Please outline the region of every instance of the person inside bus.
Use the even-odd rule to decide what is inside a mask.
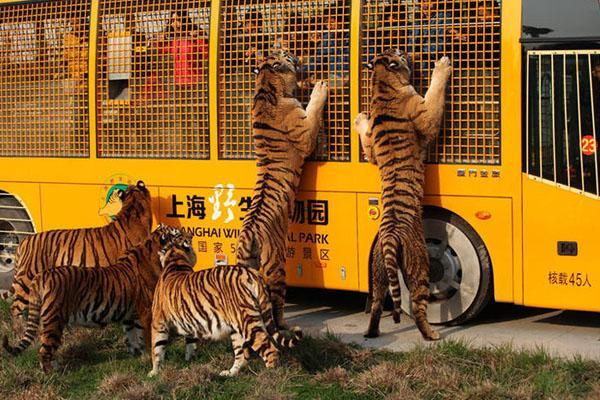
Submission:
[[[199,98],[204,91],[201,86],[204,82],[204,72],[207,68],[208,52],[208,42],[205,35],[196,26],[187,12],[175,11],[171,15],[167,36],[163,49],[172,58],[172,76],[174,87],[174,95],[177,106],[175,112],[181,123],[182,139],[185,143],[181,146],[188,155],[196,150],[192,146],[199,129],[198,122],[201,117],[206,114],[206,102]]]
[[[349,81],[349,72],[350,64],[349,60],[350,40],[350,36],[349,31],[345,27],[347,20],[343,7],[336,5],[327,10],[327,14],[324,19],[325,23],[324,31],[319,39],[314,56],[309,59],[307,63],[303,68],[303,72],[306,73],[311,84],[315,82],[315,79],[322,79],[322,76],[316,76],[316,74],[323,74],[329,82],[329,87],[334,90],[347,85]]]
[[[71,81],[69,84],[71,90],[86,90],[87,77],[88,71],[87,43],[86,36],[85,22],[81,17],[74,16],[68,22],[68,27],[63,38],[63,44],[62,53],[63,59],[67,67],[68,76]]]
[[[600,63],[595,64],[592,69],[592,75],[594,80],[597,85],[600,80]]]
[[[280,43],[278,47],[292,54],[302,63],[303,59],[306,55],[306,45],[309,40],[308,32],[306,30],[306,24],[304,18],[295,11],[292,11],[286,19],[284,25]]]
[[[407,31],[408,52],[413,55],[413,60],[425,62],[425,67],[429,68],[429,61],[436,60],[443,55],[452,55],[452,42],[458,42],[467,40],[466,36],[462,34],[455,24],[457,16],[454,11],[461,5],[456,2],[449,2],[437,0],[421,0],[414,14],[413,20]]]
[[[269,47],[268,35],[263,33],[263,13],[255,9],[252,9],[244,15],[243,30],[243,34],[239,39],[242,46],[243,55],[242,56],[244,64],[253,68],[264,56]]]
[[[408,18],[406,6],[403,2],[398,1],[394,1],[384,6],[382,10],[379,4],[372,4],[373,9],[369,12],[375,16],[370,22],[369,29],[378,33],[369,35],[365,44],[366,48],[365,59],[369,60],[386,49],[404,47],[405,39],[407,34]]]
[[[87,134],[87,87],[88,65],[88,49],[86,33],[87,18],[81,10],[77,10],[67,22],[68,26],[63,38],[62,49],[62,57],[67,69],[68,78],[64,82],[63,88],[65,93],[69,98],[69,108],[72,115],[72,125],[76,135],[83,135]],[[66,151],[69,147],[67,143],[69,139],[62,136],[59,140],[59,148]]]
[[[173,79],[176,85],[183,87],[196,84],[203,79],[203,75],[202,71],[205,62],[208,58],[208,42],[204,33],[198,29],[190,17],[187,12],[177,11],[172,13],[167,36],[167,43],[164,49],[167,53],[171,55],[173,62]]]
[[[461,18],[461,30],[467,38],[466,42],[461,42],[454,50],[456,71],[455,75],[464,78],[462,82],[468,82],[464,88],[468,93],[477,114],[474,118],[482,123],[475,130],[471,130],[468,134],[474,134],[484,138],[489,145],[499,146],[499,140],[500,130],[497,121],[499,120],[498,91],[493,89],[499,87],[499,54],[492,52],[492,42],[499,40],[499,25],[495,25],[494,21],[499,21],[499,4],[494,0],[468,0],[463,2],[463,8]],[[496,47],[498,52],[500,47]]]
[[[251,72],[269,49],[269,36],[263,32],[263,14],[257,6],[241,11],[241,15],[231,12],[225,13],[225,33],[222,38],[224,47],[222,54],[221,65],[225,67],[227,78],[224,83],[224,98],[229,112],[225,118],[229,121],[224,128],[224,134],[232,139],[223,142],[224,157],[239,157],[241,153],[249,154],[252,149],[252,142],[250,134],[250,110],[254,93],[255,75]],[[238,131],[242,128],[246,129],[243,135]]]
[[[0,29],[0,73],[3,73],[10,68],[11,62],[12,42],[12,38],[9,30],[4,29]]]
[[[404,3],[398,1],[388,4],[384,7],[383,14],[382,28],[384,29],[383,42],[378,47],[378,53],[392,47],[397,47],[396,41],[401,38],[404,39],[407,35],[406,29],[408,17],[406,6]]]

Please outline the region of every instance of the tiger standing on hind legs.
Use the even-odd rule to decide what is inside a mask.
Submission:
[[[306,111],[294,96],[297,85],[298,60],[284,51],[276,51],[265,59],[254,71],[257,75],[255,93],[252,110],[253,136],[257,160],[257,179],[251,205],[244,219],[237,246],[237,264],[243,266],[260,270],[268,285],[275,321],[278,328],[287,329],[283,312],[285,297],[285,247],[289,216],[292,212],[305,160],[314,151],[322,119],[323,110],[328,94],[327,84],[321,81],[314,86]]]
[[[452,71],[451,62],[446,56],[436,62],[430,86],[423,99],[410,83],[411,72],[407,55],[399,50],[391,49],[374,58],[368,66],[372,71],[372,96],[370,117],[361,112],[355,120],[354,125],[359,134],[364,152],[369,161],[379,167],[382,183],[382,196],[383,212],[374,253],[372,270],[373,286],[370,321],[365,337],[379,337],[379,324],[388,283],[393,302],[393,318],[396,323],[400,322],[401,298],[398,271],[401,271],[409,289],[416,324],[423,337],[428,340],[437,340],[441,337],[427,322],[427,309],[429,294],[429,262],[422,220],[422,201],[424,194],[425,153],[428,145],[439,132],[444,112],[446,86]]]

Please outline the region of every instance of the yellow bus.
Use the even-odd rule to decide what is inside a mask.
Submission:
[[[365,61],[385,48],[400,47],[412,53],[414,86],[424,92],[435,59],[449,54],[454,65],[443,129],[429,149],[424,219],[431,264],[430,320],[435,323],[461,323],[475,316],[489,300],[534,306],[600,311],[600,265],[595,252],[600,231],[600,190],[598,164],[600,50],[600,9],[596,0],[297,0],[155,0],[146,2],[129,0],[0,1],[0,287],[6,289],[11,280],[16,245],[27,235],[42,230],[102,225],[111,219],[121,207],[114,190],[142,178],[153,191],[155,220],[178,225],[193,233],[200,268],[235,262],[235,244],[255,179],[250,117],[255,63],[272,48],[285,48],[302,59],[298,95],[306,101],[312,84],[321,78],[329,81],[330,93],[317,148],[306,168],[287,240],[287,282],[292,286],[369,292],[370,250],[377,231],[381,208],[378,170],[363,160],[351,120],[369,107],[369,79]]]

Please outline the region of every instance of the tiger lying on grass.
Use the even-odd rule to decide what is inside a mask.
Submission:
[[[148,376],[155,376],[162,365],[171,327],[187,338],[188,346],[193,346],[189,339],[203,339],[218,340],[228,336],[232,339],[235,361],[231,369],[220,372],[222,376],[235,376],[247,362],[250,348],[258,353],[269,367],[275,366],[279,356],[278,347],[293,347],[301,337],[300,328],[294,328],[289,338],[278,331],[273,320],[271,303],[265,283],[258,271],[238,266],[223,266],[208,270],[192,271],[197,259],[189,239],[183,237],[176,240],[175,246],[162,252],[163,271],[156,288],[152,310],[152,369]],[[186,359],[190,353],[186,348]]]
[[[14,298],[11,308],[11,313],[14,318],[21,316],[24,310],[28,308],[30,290],[33,278],[42,270],[66,265],[77,267],[106,267],[112,264],[130,248],[139,244],[146,240],[150,232],[152,222],[151,201],[151,196],[143,181],[138,181],[136,185],[131,185],[124,191],[117,189],[115,191],[122,202],[122,208],[113,221],[105,226],[92,228],[52,230],[38,233],[27,238],[17,248],[15,272],[12,288]]]
[[[33,280],[30,294],[31,302],[26,331],[17,346],[10,346],[6,336],[2,345],[11,355],[19,354],[33,342],[39,327],[41,326],[40,338],[41,346],[39,352],[42,367],[45,372],[51,371],[54,353],[60,345],[63,332],[67,324],[95,327],[102,327],[110,323],[122,322],[127,336],[128,351],[133,354],[140,353],[142,347],[140,330],[143,330],[146,341],[146,348],[150,349],[150,326],[152,300],[154,289],[159,278],[162,265],[159,259],[159,251],[172,245],[173,240],[182,235],[180,230],[163,225],[159,225],[145,242],[130,250],[114,264],[105,268],[87,268],[59,267],[43,271]]]
[[[435,65],[430,86],[423,99],[410,83],[411,72],[407,55],[398,50],[392,49],[374,58],[368,66],[373,69],[371,115],[361,114],[355,119],[355,128],[359,133],[364,152],[369,161],[379,167],[382,183],[382,197],[383,211],[378,234],[372,271],[373,277],[373,298],[370,323],[365,337],[375,337],[379,335],[379,324],[384,300],[389,286],[394,306],[393,317],[395,322],[400,322],[401,298],[398,271],[402,272],[410,292],[416,325],[425,339],[436,340],[440,338],[439,333],[433,330],[427,320],[427,309],[429,294],[429,262],[422,221],[422,201],[424,193],[425,155],[428,144],[439,131],[444,113],[445,91],[452,69],[450,60],[444,56]]]

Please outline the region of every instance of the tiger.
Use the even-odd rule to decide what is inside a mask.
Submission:
[[[257,269],[263,274],[268,285],[277,327],[287,328],[283,315],[285,299],[285,245],[289,216],[293,208],[305,160],[315,149],[317,136],[322,120],[323,110],[328,94],[328,88],[325,82],[320,81],[315,84],[306,111],[294,96],[297,83],[298,60],[287,52],[277,50],[267,57],[254,71],[257,76],[252,109],[252,119],[253,137],[257,160],[257,178],[250,207],[244,218],[236,251],[237,265]]]
[[[440,334],[433,330],[427,320],[427,309],[429,293],[429,261],[424,236],[422,217],[422,201],[424,194],[424,164],[427,146],[440,130],[444,112],[446,86],[452,71],[451,62],[448,57],[443,57],[435,63],[430,86],[424,98],[419,95],[411,84],[411,72],[408,55],[398,49],[390,49],[375,57],[367,66],[372,72],[372,94],[370,115],[360,113],[354,121],[354,128],[359,134],[364,154],[371,163],[378,166],[382,182],[382,199],[383,213],[374,249],[373,286],[370,320],[365,337],[379,337],[379,324],[388,283],[393,302],[393,318],[396,323],[400,322],[401,298],[398,271],[401,270],[411,295],[411,305],[416,324],[423,337],[428,340],[439,340]]]
[[[144,335],[146,348],[150,350],[151,307],[154,289],[159,278],[162,267],[159,257],[159,251],[171,245],[176,238],[182,235],[181,230],[160,224],[152,233],[145,242],[127,251],[116,263],[104,268],[74,268],[69,266],[52,268],[40,272],[33,280],[30,293],[30,306],[26,330],[17,345],[11,346],[6,335],[3,339],[3,347],[9,354],[16,355],[25,350],[34,340],[41,324],[39,357],[43,369],[46,373],[52,370],[54,355],[61,343],[64,328],[69,324],[92,327],[103,327],[110,323],[122,322],[129,352],[134,355],[141,353],[142,345],[140,338]]]
[[[227,266],[218,266],[212,269],[193,272],[196,256],[192,248],[189,238],[182,237],[176,240],[172,248],[163,250],[160,255],[163,266],[163,271],[156,287],[152,309],[152,370],[148,373],[150,377],[157,375],[163,363],[170,330],[175,330],[178,334],[186,337],[186,346],[195,346],[196,340],[219,340],[229,336],[232,342],[235,359],[233,366],[227,370],[221,371],[220,376],[235,376],[248,361],[250,349],[258,353],[269,368],[277,364],[279,356],[279,348],[290,348],[296,345],[303,335],[298,326],[285,334],[278,330],[273,319],[271,302],[268,293],[268,288],[261,274],[256,270],[235,265]],[[189,359],[190,351],[186,347],[186,359]]]
[[[135,185],[131,185],[125,190],[115,189],[122,203],[122,208],[110,223],[102,227],[75,229],[63,229],[40,232],[29,237],[19,244],[16,254],[15,274],[11,290],[13,294],[13,301],[11,305],[11,313],[14,319],[21,316],[28,306],[31,283],[34,277],[42,270],[65,265],[77,267],[107,267],[113,263],[131,247],[139,244],[147,238],[150,232],[152,223],[151,196],[143,181],[139,180]]]

